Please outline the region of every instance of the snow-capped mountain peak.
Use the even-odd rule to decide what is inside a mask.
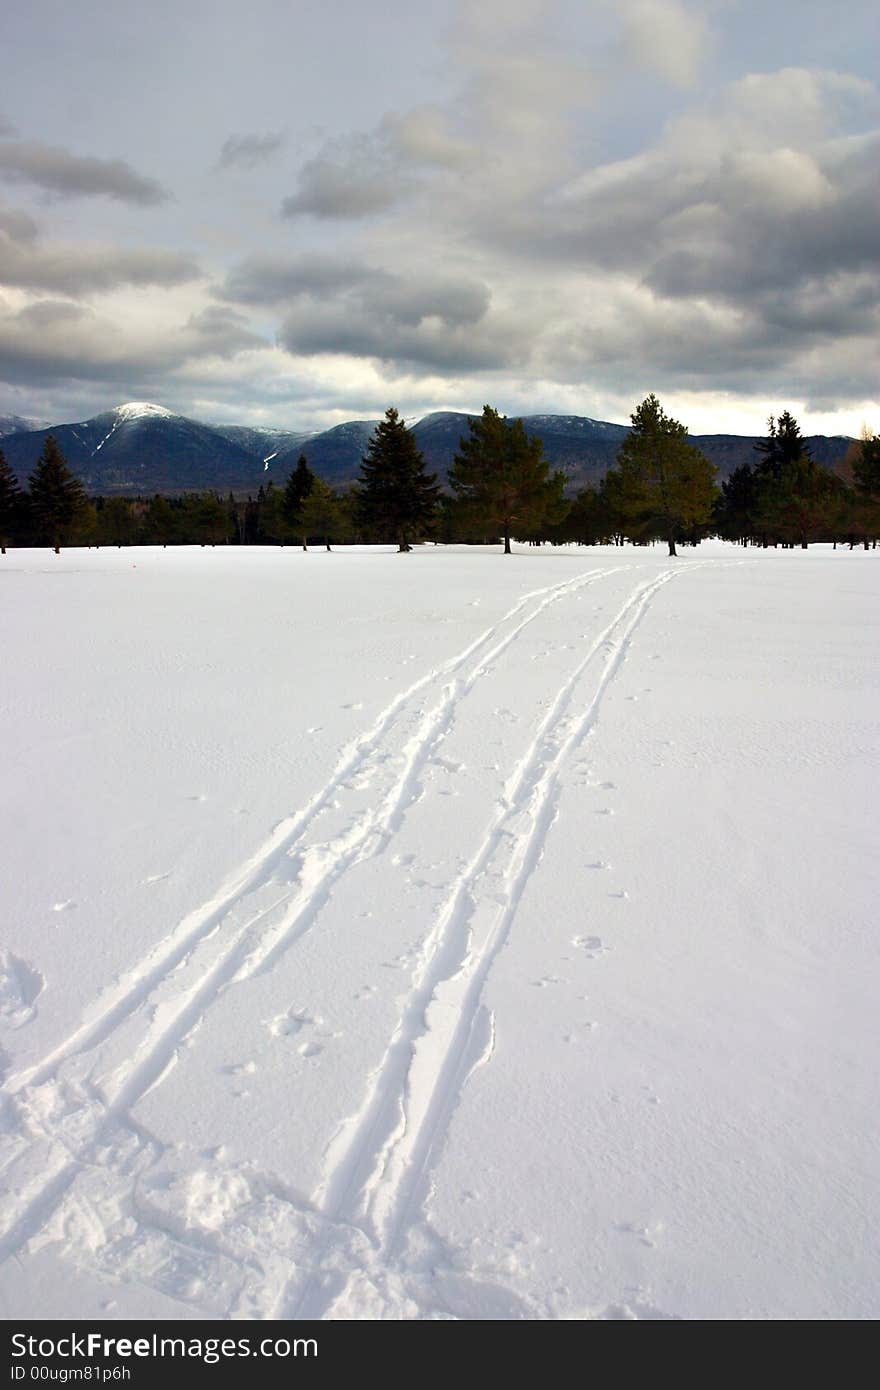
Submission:
[[[117,407],[115,411],[119,423],[126,422],[148,417],[173,418],[172,412],[158,405],[147,402],[128,402]]]

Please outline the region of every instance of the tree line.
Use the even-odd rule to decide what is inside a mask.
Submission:
[[[21,490],[0,449],[0,543],[61,546],[71,544],[286,544],[395,543],[403,553],[422,540],[502,543],[507,554],[513,541],[591,544],[664,541],[674,556],[679,544],[695,544],[710,533],[747,545],[803,547],[816,540],[875,546],[880,533],[880,438],[867,434],[850,448],[842,477],[814,462],[789,411],[769,420],[767,436],[755,446],[755,461],[737,467],[718,488],[716,468],[689,439],[687,427],[669,416],[652,393],[633,411],[630,431],[601,483],[566,499],[563,472],[550,470],[541,439],[487,405],[461,438],[444,492],[397,410],[389,407],[370,439],[355,486],[336,492],[310,469],[304,453],[282,488],[271,482],[247,499],[207,492],[173,497],[89,499],[50,434],[26,489]]]

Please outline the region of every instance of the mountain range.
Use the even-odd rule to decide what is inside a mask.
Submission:
[[[246,495],[271,481],[283,484],[303,452],[311,469],[334,488],[354,483],[376,420],[352,420],[318,433],[201,423],[146,402],[130,402],[79,423],[38,426],[17,416],[0,416],[0,435],[5,456],[22,483],[26,483],[50,433],[54,435],[68,463],[92,495],[170,495],[207,489]],[[611,465],[629,427],[579,416],[534,415],[522,418],[528,433],[540,435],[551,467],[564,471],[568,493],[600,479]],[[458,412],[435,412],[413,425],[415,436],[431,470],[444,478],[471,417]],[[755,437],[717,434],[690,438],[718,467],[721,478],[754,456]],[[840,463],[851,441],[845,436],[813,436],[804,440],[817,462],[832,468]]]

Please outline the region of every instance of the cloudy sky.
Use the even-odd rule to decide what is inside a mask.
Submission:
[[[152,0],[29,0],[0,19],[0,412],[76,421],[128,399],[147,399],[202,419],[312,429],[379,414],[393,402],[408,419],[438,409],[570,413],[622,421],[650,389],[694,431],[761,433],[769,412],[791,407],[807,431],[858,433],[863,422],[880,428],[877,343],[880,338],[880,95],[874,77],[880,30],[875,0],[686,0],[435,0],[431,7],[404,0]]]

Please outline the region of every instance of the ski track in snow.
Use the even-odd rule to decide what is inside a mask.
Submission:
[[[483,1001],[485,981],[505,944],[557,813],[561,771],[594,731],[601,706],[652,599],[680,571],[671,568],[638,583],[548,701],[546,712],[511,770],[469,862],[453,881],[425,939],[383,1059],[365,1082],[363,1101],[327,1145],[321,1184],[310,1196],[249,1165],[226,1164],[219,1152],[194,1170],[134,1119],[130,1111],[166,1076],[216,1000],[227,990],[268,970],[318,923],[321,910],[347,869],[385,850],[422,794],[425,772],[477,682],[491,678],[494,662],[552,605],[632,566],[595,569],[525,595],[473,642],[399,693],[343,752],[330,778],[301,811],[281,822],[255,853],[113,986],[69,1036],[34,1064],[8,1077],[0,1090],[1,1115],[12,1112],[19,1130],[0,1169],[6,1189],[0,1260],[61,1238],[84,1263],[110,1277],[140,1280],[214,1318],[314,1318],[332,1314],[336,1302],[388,1316],[416,1316],[438,1299],[427,1290],[434,1269],[422,1259],[434,1238],[423,1217],[432,1174],[469,1075],[492,1058],[495,1021]],[[508,1290],[445,1270],[450,1307],[467,1308],[470,1289],[494,1317],[547,1316]],[[342,833],[322,842],[308,839],[323,811],[349,798],[355,811]],[[96,1083],[101,1048],[134,1026],[140,1037],[117,1069]],[[197,953],[222,930],[209,963],[200,966]],[[172,993],[174,972],[196,977]],[[643,1316],[613,1308],[597,1317]],[[358,796],[367,785],[371,792],[366,808]]]
[[[163,1145],[141,1139],[127,1112],[173,1068],[180,1049],[222,990],[267,968],[313,925],[333,886],[348,867],[382,850],[401,824],[410,805],[418,798],[420,773],[453,723],[460,704],[476,683],[491,672],[492,664],[550,605],[630,565],[590,570],[566,581],[527,593],[477,639],[396,696],[367,731],[344,751],[330,780],[298,815],[288,818],[214,896],[185,917],[169,935],[126,974],[76,1030],[38,1062],[7,1078],[0,1092],[4,1106],[13,1106],[30,1141],[23,1150],[17,1143],[1,1166],[7,1180],[6,1220],[0,1238],[0,1259],[9,1258],[56,1218],[78,1176],[97,1164],[113,1166],[115,1154],[134,1148],[155,1163]],[[325,844],[305,845],[306,834],[322,811],[386,754],[382,741],[413,717],[419,722],[397,755],[397,773],[380,802],[356,817],[344,834]],[[76,1058],[86,1062],[124,1026],[147,1019],[144,1038],[131,1057],[101,1088],[87,1077],[60,1074]],[[180,996],[148,1009],[152,995],[178,970],[189,966],[197,949],[222,926],[230,938],[211,966]],[[299,870],[294,888],[287,884],[273,901],[238,922],[232,920],[252,896],[272,884],[288,859],[298,854]],[[423,1009],[425,986],[435,978],[430,971],[415,987],[416,1010]],[[299,1196],[293,1207],[325,1215]],[[421,701],[439,686],[439,696],[429,709]],[[267,1316],[264,1301],[248,1316]],[[403,1025],[412,1032],[412,1004]],[[336,1191],[339,1177],[327,1181]],[[289,1283],[289,1268],[279,1286]],[[280,1301],[277,1287],[270,1303]]]
[[[675,575],[673,569],[637,587],[564,682],[512,774],[475,854],[452,888],[424,947],[412,991],[381,1066],[373,1076],[365,1104],[329,1146],[327,1171],[314,1203],[336,1226],[364,1225],[382,1268],[400,1262],[407,1232],[424,1198],[427,1172],[443,1141],[457,1098],[472,1071],[490,1059],[494,1040],[494,1021],[480,999],[492,964],[507,939],[517,909],[555,817],[559,770],[594,728],[603,695],[623,661],[633,633],[654,594]],[[329,1258],[334,1226],[330,1225],[312,1272],[281,1295],[273,1317],[320,1318],[345,1287],[346,1271]],[[607,654],[590,700],[576,717],[570,709],[582,676],[603,649]]]

